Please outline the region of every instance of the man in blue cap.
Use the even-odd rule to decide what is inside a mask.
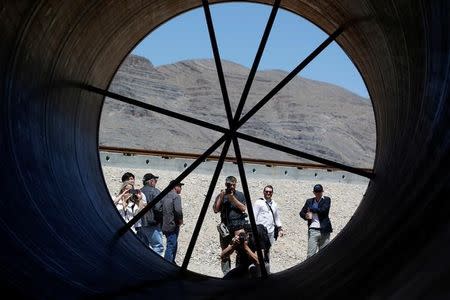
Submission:
[[[321,184],[316,184],[313,189],[314,197],[306,200],[305,204],[300,213],[300,217],[308,222],[308,243],[307,258],[313,255],[327,245],[330,240],[330,233],[333,231],[329,217],[329,212],[331,204],[331,198],[323,195],[323,188]]]

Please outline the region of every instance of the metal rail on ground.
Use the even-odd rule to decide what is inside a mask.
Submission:
[[[155,156],[165,158],[176,158],[197,159],[201,154],[196,153],[167,151],[155,150],[132,148],[117,147],[101,145],[98,150],[102,152],[119,153],[132,156],[135,155],[142,155]],[[270,167],[280,166],[287,167],[294,167],[298,169],[324,169],[334,171],[340,169],[322,164],[318,164],[302,162],[276,160],[258,159],[245,157],[241,157],[244,163],[263,165]],[[237,157],[225,157],[225,161],[237,164]],[[219,155],[211,155],[205,160],[210,161],[215,161],[219,160]],[[356,168],[362,171],[372,173],[373,170],[369,168]]]

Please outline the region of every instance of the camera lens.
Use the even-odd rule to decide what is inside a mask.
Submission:
[[[240,243],[242,243],[246,241],[247,239],[247,237],[245,233],[240,233],[239,235],[239,239]]]

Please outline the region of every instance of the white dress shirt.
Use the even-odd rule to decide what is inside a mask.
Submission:
[[[269,234],[273,236],[274,229],[274,225],[278,226],[282,226],[279,215],[278,206],[276,202],[272,200],[266,200],[261,198],[256,200],[253,206],[253,209],[255,217],[256,223],[264,225],[267,229]],[[273,212],[273,216],[268,206],[269,204]],[[275,224],[273,223],[275,218]]]

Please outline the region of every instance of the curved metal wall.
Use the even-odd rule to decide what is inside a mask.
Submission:
[[[1,96],[0,145],[2,194],[0,205],[0,258],[2,289],[31,298],[82,298],[90,296],[147,297],[152,296],[184,298],[203,297],[207,298],[280,296],[325,298],[339,296],[377,298],[448,297],[450,292],[447,282],[450,268],[448,253],[450,247],[449,180],[450,115],[448,93],[450,62],[449,18],[450,5],[449,1],[396,1],[368,0],[282,1],[282,7],[299,13],[330,33],[340,25],[350,21],[352,25],[337,39],[363,75],[373,102],[377,127],[377,151],[374,169],[376,175],[350,223],[324,251],[294,268],[272,276],[266,281],[224,281],[191,274],[179,274],[177,269],[149,251],[131,234],[116,239],[115,233],[123,224],[110,202],[99,162],[97,139],[102,98],[79,88],[81,83],[106,88],[122,59],[151,29],[181,12],[201,5],[200,1],[24,1],[0,3],[1,42],[0,63]]]

